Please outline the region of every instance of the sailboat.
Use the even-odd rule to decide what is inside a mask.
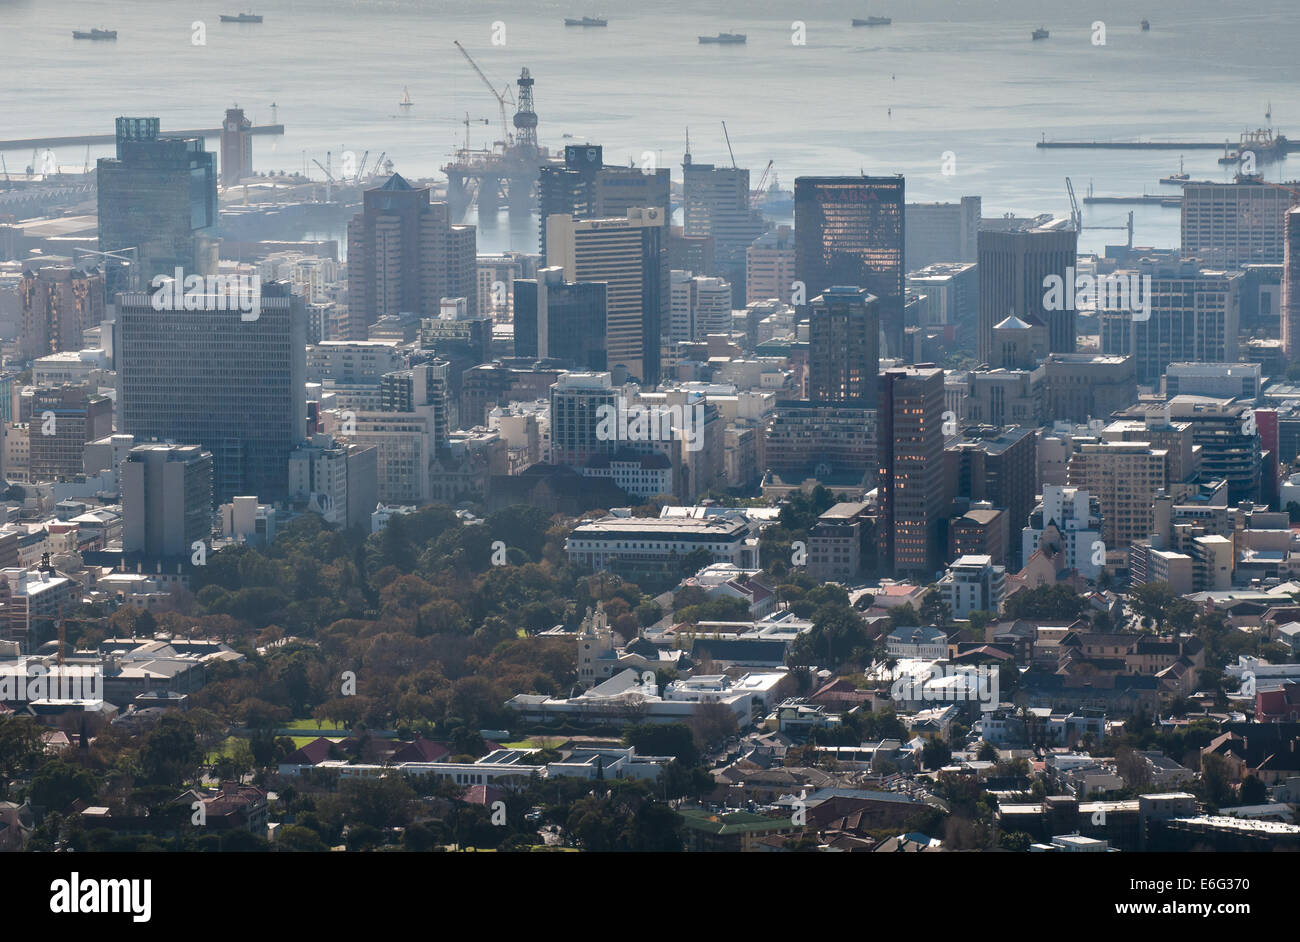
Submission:
[[[404,86],[402,99],[399,102],[399,106],[404,109],[412,108],[413,102],[410,97],[408,88]]]

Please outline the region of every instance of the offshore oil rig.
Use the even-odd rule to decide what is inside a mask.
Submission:
[[[457,149],[453,161],[441,168],[448,180],[448,200],[455,214],[460,215],[476,201],[481,214],[495,215],[504,201],[511,213],[529,213],[537,208],[537,183],[541,166],[558,163],[537,140],[538,119],[533,104],[533,80],[527,68],[523,68],[516,82],[517,97],[508,84],[499,92],[457,40],[453,42],[497,101],[500,113],[501,137],[487,149],[470,148],[468,133],[470,118],[466,118],[466,145]],[[516,108],[512,120],[507,120],[507,104]]]

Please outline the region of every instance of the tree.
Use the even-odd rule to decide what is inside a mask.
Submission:
[[[32,768],[43,754],[43,729],[33,720],[23,717],[0,717],[0,800],[7,800],[9,783],[12,778]]]
[[[930,770],[936,770],[942,768],[950,763],[952,758],[952,750],[945,741],[937,737],[927,738],[922,749],[922,761],[925,767]]]
[[[1268,789],[1262,780],[1252,774],[1243,778],[1239,788],[1239,800],[1244,805],[1264,804],[1267,800]]]
[[[640,755],[671,755],[686,766],[693,766],[697,764],[699,756],[693,731],[686,723],[653,724],[632,724],[624,730],[624,741]]]
[[[179,786],[192,780],[196,775],[203,756],[194,728],[188,719],[178,714],[169,713],[163,716],[156,727],[145,736],[140,755],[140,764],[144,779],[149,784]]]
[[[40,768],[32,778],[30,797],[32,803],[51,811],[62,811],[78,799],[89,802],[95,796],[98,786],[97,780],[91,772],[56,758]]]

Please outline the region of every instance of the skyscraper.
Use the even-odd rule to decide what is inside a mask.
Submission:
[[[659,209],[666,226],[671,218],[670,175],[667,169],[646,171],[636,167],[604,166],[602,146],[588,145],[565,145],[563,165],[541,167],[538,184],[542,265],[558,264],[548,258],[547,218],[554,214],[564,214],[579,219],[623,217],[630,208],[651,207]]]
[[[1290,360],[1300,355],[1300,207],[1288,209],[1285,218],[1285,243],[1281,300],[1281,336],[1285,356]]]
[[[205,151],[203,138],[159,138],[159,118],[116,118],[116,158],[100,158],[97,164],[99,250],[105,252],[120,252],[133,248],[138,251],[139,288],[145,288],[156,274],[171,277],[178,267],[187,275],[213,276],[217,268],[216,224],[218,216],[215,154]]]
[[[364,191],[362,212],[353,217],[348,226],[349,339],[366,339],[368,327],[384,315],[412,312],[428,317],[439,317],[443,298],[464,297],[469,312],[478,311],[477,287],[476,232],[473,226],[451,225],[449,204],[430,201],[431,187],[414,187],[395,173],[382,186]]]
[[[734,303],[738,306],[746,302],[746,249],[766,230],[766,224],[760,212],[750,207],[749,169],[694,163],[688,150],[683,159],[683,232],[686,237],[713,237],[716,271],[702,271],[697,274],[721,275],[731,283]]]
[[[83,331],[96,326],[104,319],[105,307],[104,277],[101,273],[51,265],[35,266],[23,272],[18,288],[21,303],[20,352],[25,360],[63,351],[83,349]]]
[[[536,279],[519,279],[514,282],[514,332],[516,356],[555,360],[573,369],[601,372],[606,368],[606,284],[593,282],[566,282],[561,267],[548,267],[540,270]]]
[[[1069,291],[1062,310],[1048,310],[1045,304],[1048,277],[1054,275],[1073,286],[1073,269],[1077,255],[1077,231],[1066,227],[1062,225],[1012,231],[981,230],[978,236],[979,307],[978,312],[978,358],[983,363],[990,363],[992,357],[993,327],[1013,314],[1030,325],[1040,323],[1047,326],[1049,352],[1071,353],[1075,350],[1075,312]]]
[[[947,509],[944,481],[944,436],[942,428],[944,405],[944,370],[927,365],[911,367],[885,370],[881,377],[878,417],[879,496],[880,514],[878,526],[881,571],[931,578],[941,563],[943,517]]]
[[[1231,183],[1203,182],[1188,183],[1181,189],[1181,248],[1184,256],[1194,256],[1212,264],[1234,267],[1250,263],[1281,263],[1285,253],[1284,218],[1295,199],[1290,190],[1266,182],[1260,177],[1243,176]]]
[[[879,385],[879,344],[880,326],[877,299],[861,287],[833,286],[812,300],[809,324],[809,396],[814,402],[859,404],[865,408],[876,408]]]
[[[199,310],[157,310],[149,293],[133,292],[121,295],[118,317],[119,429],[137,439],[198,443],[213,455],[215,499],[222,504],[237,495],[255,495],[266,502],[286,499],[288,457],[306,430],[305,365],[306,314],[303,300],[290,292],[289,285],[275,282],[262,285],[257,318],[248,321],[240,310],[208,302]]]
[[[666,235],[663,211],[657,207],[629,209],[625,217],[582,220],[559,214],[547,218],[548,258],[552,265],[563,269],[565,280],[573,282],[606,282],[606,340],[607,362],[611,371],[620,369],[647,386],[659,381],[661,323],[667,300],[669,273],[664,241]]]
[[[86,444],[112,434],[112,400],[85,385],[64,384],[56,388],[37,388],[33,394],[30,434],[30,463],[29,480],[33,482],[65,480],[81,474],[84,470],[83,457]]]
[[[209,540],[212,529],[213,456],[199,446],[162,443],[147,443],[133,446],[122,466],[123,553],[139,553],[151,558],[190,556],[193,542]]]
[[[904,178],[900,177],[799,177],[795,182],[796,278],[804,283],[807,300],[835,285],[854,285],[865,289],[878,299],[880,321],[890,356],[903,355],[904,242]]]
[[[1150,278],[1149,309],[1141,320],[1128,310],[1107,310],[1100,313],[1100,344],[1102,354],[1134,357],[1137,384],[1157,386],[1167,367],[1173,362],[1234,363],[1240,358],[1238,333],[1245,278],[1241,272],[1201,268],[1196,259],[1173,262],[1144,261],[1135,269],[1115,272],[1117,278]]]

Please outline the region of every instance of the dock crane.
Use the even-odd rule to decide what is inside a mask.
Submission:
[[[774,160],[770,160],[761,175],[751,200],[751,207],[758,205],[763,198],[764,190],[764,186],[774,165]]]
[[[1070,215],[1071,227],[1077,232],[1082,232],[1084,228],[1082,218],[1082,213],[1070,178],[1066,176],[1065,180],[1071,208]],[[1094,230],[1100,229],[1109,230],[1126,230],[1128,238],[1127,246],[1132,249],[1133,241],[1133,227],[1134,213],[1130,210],[1128,214],[1127,224],[1122,226],[1109,226],[1089,225],[1087,229]]]
[[[332,165],[331,154],[327,151],[327,160],[326,165],[321,164],[317,159],[313,158],[313,162],[326,174],[327,184],[326,202],[332,202],[332,188],[336,181],[330,168]]]
[[[503,147],[508,148],[513,144],[513,137],[510,133],[506,107],[507,101],[514,105],[513,98],[507,83],[504,93],[497,91],[490,81],[470,55],[457,40],[453,40],[454,44],[464,57],[497,101],[500,111],[500,117],[503,137],[502,141]]]
[[[722,127],[726,141],[733,169],[737,168],[732,147],[726,127],[725,121],[722,121]]]

